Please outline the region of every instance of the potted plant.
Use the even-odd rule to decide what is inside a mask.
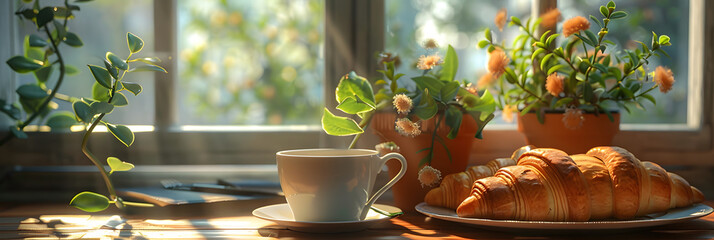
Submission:
[[[668,35],[659,36],[653,32],[650,44],[639,42],[638,48],[618,51],[615,43],[607,39],[609,23],[627,17],[627,12],[617,11],[615,3],[611,1],[599,9],[602,19],[592,16],[588,19],[578,16],[563,22],[561,33],[546,31],[540,34],[535,31],[540,27],[555,29],[561,13],[555,8],[536,19],[530,18],[524,23],[518,17],[511,17],[507,25],[518,27],[521,31],[510,47],[494,41],[492,33],[488,28],[485,32],[485,40],[478,42],[479,48],[487,48],[489,53],[488,72],[479,85],[494,89],[498,94],[497,101],[505,117],[511,117],[513,113],[518,112],[518,128],[526,137],[527,143],[540,147],[555,147],[570,153],[581,153],[594,146],[610,145],[614,136],[619,130],[620,115],[617,109],[624,109],[629,112],[631,107],[644,108],[645,101],[656,102],[651,92],[658,88],[663,94],[670,90],[674,81],[671,70],[660,65],[652,72],[648,71],[649,58],[667,54],[662,47],[671,45]],[[503,10],[499,13],[501,22],[496,25],[505,26],[506,14]],[[590,31],[591,21],[595,23],[596,32]]]
[[[437,185],[442,175],[463,171],[467,164],[474,137],[481,138],[481,132],[485,125],[493,118],[496,105],[493,96],[487,91],[477,92],[475,86],[465,81],[456,81],[455,77],[458,66],[458,57],[454,49],[449,45],[443,61],[436,51],[436,45],[432,40],[426,43],[426,52],[432,54],[420,56],[417,66],[423,74],[410,78],[415,86],[403,86],[397,81],[405,75],[394,71],[401,59],[390,54],[382,54],[379,62],[382,67],[380,71],[385,78],[371,82],[353,72],[345,75],[341,78],[336,90],[337,110],[360,118],[359,124],[351,118],[337,116],[326,108],[322,117],[322,127],[327,134],[340,136],[355,135],[350,148],[354,145],[370,124],[382,141],[395,143],[408,161],[407,172],[404,178],[393,187],[395,204],[402,209],[412,209],[418,203],[422,201],[430,186]],[[400,167],[388,164],[391,175],[395,175]]]

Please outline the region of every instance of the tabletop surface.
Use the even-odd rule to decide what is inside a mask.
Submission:
[[[0,203],[0,238],[97,238],[158,239],[184,238],[195,239],[250,239],[273,238],[302,239],[501,239],[600,239],[604,238],[629,239],[714,239],[714,213],[696,220],[651,228],[630,231],[552,232],[494,231],[428,217],[417,212],[410,212],[373,226],[366,230],[348,233],[306,233],[293,231],[269,221],[262,220],[252,216],[251,212],[257,206],[215,206],[198,210],[184,211],[176,210],[164,211],[160,208],[122,212],[112,208],[103,212],[89,214],[60,203]],[[714,201],[707,201],[707,205],[714,206]],[[261,205],[272,204],[266,202]]]

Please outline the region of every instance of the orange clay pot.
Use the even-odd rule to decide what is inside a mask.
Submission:
[[[561,149],[571,155],[576,154],[585,153],[593,147],[611,145],[613,138],[619,131],[620,117],[620,113],[612,113],[614,121],[611,121],[606,114],[600,114],[596,116],[592,113],[587,113],[583,114],[585,119],[580,128],[574,129],[566,128],[563,122],[563,113],[545,113],[545,120],[543,124],[539,123],[535,113],[528,113],[522,116],[518,115],[518,130],[525,135],[527,143],[535,146]]]
[[[418,180],[419,162],[428,154],[428,150],[416,153],[420,150],[430,146],[436,120],[438,115],[427,121],[420,121],[422,134],[414,137],[401,136],[395,129],[396,113],[375,113],[371,123],[372,127],[383,142],[392,141],[400,147],[400,152],[407,160],[407,171],[403,178],[392,187],[396,206],[405,211],[414,211],[414,206],[423,201],[426,194],[432,187],[422,187]],[[441,171],[441,176],[464,171],[468,163],[470,151],[478,129],[476,121],[469,115],[465,113],[458,135],[453,139],[447,139],[449,128],[442,122],[436,133],[444,140],[450,151],[452,158],[451,162],[442,145],[437,142],[434,143],[434,154],[431,166]],[[390,177],[394,177],[400,169],[399,161],[391,160],[387,162]]]

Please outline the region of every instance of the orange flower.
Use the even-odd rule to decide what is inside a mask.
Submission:
[[[396,94],[393,98],[393,104],[399,114],[405,114],[409,112],[412,108],[413,104],[412,99],[407,96],[404,94]]]
[[[431,69],[441,63],[441,57],[436,54],[428,56],[422,55],[421,55],[418,60],[417,67],[422,70],[426,70]]]
[[[549,75],[546,80],[546,90],[552,95],[557,97],[558,96],[563,92],[564,88],[564,79],[565,77],[556,73],[552,73],[554,74]]]
[[[586,30],[590,28],[590,22],[585,18],[581,16],[576,16],[566,21],[563,25],[563,35],[566,37],[583,30]]]
[[[585,119],[583,115],[583,113],[581,109],[573,108],[566,108],[565,112],[562,119],[564,126],[569,129],[573,130],[577,129],[581,127]]]
[[[478,82],[477,83],[477,88],[479,89],[483,89],[488,86],[492,85],[496,79],[493,76],[490,72],[485,73],[487,74],[482,75]]]
[[[675,81],[672,71],[669,68],[665,67],[659,66],[655,69],[654,82],[659,86],[659,90],[663,93],[666,93],[671,90],[672,87]]]
[[[554,8],[542,14],[541,17],[542,20],[540,24],[544,27],[548,28],[550,27],[554,27],[561,19],[561,15],[560,11],[556,8]]]
[[[514,119],[513,114],[517,112],[517,107],[514,105],[505,105],[502,112],[504,121],[509,122],[513,122]]]
[[[406,118],[402,118],[397,120],[396,119],[395,126],[396,124],[396,129],[400,134],[404,136],[413,137],[418,135],[422,133],[421,132],[419,125]]]
[[[434,186],[440,182],[441,178],[441,172],[438,170],[430,166],[424,166],[418,173],[418,179],[421,184],[422,187],[429,187]]]
[[[494,21],[496,25],[499,29],[501,31],[503,31],[503,29],[506,23],[507,19],[507,10],[504,8],[503,8],[499,10],[494,19]]]
[[[508,57],[503,51],[499,49],[496,49],[490,53],[489,57],[488,66],[488,70],[492,75],[493,78],[497,78],[501,76],[505,71],[506,66],[507,66],[510,61]]]

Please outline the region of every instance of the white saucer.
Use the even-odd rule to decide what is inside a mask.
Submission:
[[[322,222],[311,222],[295,221],[291,211],[287,203],[281,203],[283,204],[278,204],[266,206],[256,209],[251,213],[256,217],[273,222],[286,227],[291,230],[303,232],[336,233],[334,232],[350,232],[363,230],[381,222],[389,221],[390,217],[378,213],[370,209],[365,220],[359,221]],[[402,210],[396,207],[380,204],[373,204],[373,206],[381,210],[391,213],[398,212],[402,212]]]

